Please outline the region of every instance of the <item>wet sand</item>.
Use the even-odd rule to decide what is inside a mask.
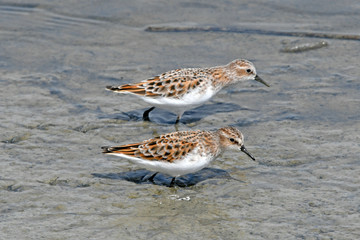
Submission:
[[[324,33],[336,36],[358,36],[360,4],[353,0],[330,3],[324,0],[293,3],[282,1],[209,2],[178,2],[144,1],[93,3],[86,1],[69,1],[53,2],[44,0],[35,2],[0,3],[0,132],[0,213],[0,239],[276,239],[360,239],[360,160],[360,84],[359,41],[355,39],[316,38],[308,36],[291,36],[250,32],[212,31],[145,31],[150,26],[208,26],[225,29],[242,28],[260,30],[264,32],[293,32]],[[255,81],[236,85],[222,91],[205,105],[185,113],[179,130],[213,129],[232,124],[244,132],[247,149],[259,160],[254,162],[241,152],[227,152],[202,172],[180,178],[180,182],[193,182],[194,186],[170,188],[166,187],[169,177],[160,175],[155,184],[136,182],[139,176],[149,173],[121,158],[103,156],[100,146],[130,143],[174,131],[175,114],[156,109],[150,115],[154,122],[144,123],[140,116],[148,106],[136,98],[114,94],[105,90],[105,86],[139,81],[178,67],[205,67],[225,64],[238,57],[253,61],[260,76],[272,85],[269,89]]]

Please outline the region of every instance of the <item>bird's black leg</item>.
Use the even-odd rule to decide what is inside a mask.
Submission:
[[[148,177],[148,181],[153,182],[151,183],[156,183],[154,181],[154,177],[158,174],[157,172],[155,173],[149,178]]]
[[[171,182],[169,186],[170,187],[174,187],[175,183],[175,177],[173,177]]]
[[[152,107],[150,108],[143,113],[143,121],[150,121],[149,117],[149,113],[156,108],[154,107]]]
[[[176,120],[175,123],[176,124],[178,124],[180,121],[180,116],[178,115]]]

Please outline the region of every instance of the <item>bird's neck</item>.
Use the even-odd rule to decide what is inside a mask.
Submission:
[[[229,75],[228,71],[224,70],[224,68],[216,67],[215,67],[211,69],[211,70],[213,77],[212,84],[215,89],[219,89],[219,90],[224,87],[231,84],[232,82],[232,80],[230,76]]]

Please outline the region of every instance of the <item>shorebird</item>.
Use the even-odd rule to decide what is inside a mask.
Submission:
[[[179,122],[182,115],[185,111],[201,105],[210,99],[223,88],[229,85],[244,81],[255,80],[269,87],[267,83],[257,75],[254,65],[249,61],[242,59],[237,59],[223,66],[219,66],[207,68],[187,68],[174,70],[166,72],[160,75],[143,81],[138,83],[121,85],[122,86],[106,86],[107,89],[115,92],[135,95],[153,106],[143,113],[143,120],[149,121],[149,113],[157,107],[176,113],[177,117],[175,124]]]
[[[244,136],[239,130],[233,127],[224,127],[214,131],[182,131],[165,134],[155,138],[136,143],[119,146],[109,147],[102,147],[103,153],[118,156],[129,160],[134,163],[151,171],[155,172],[148,180],[154,183],[154,178],[158,172],[167,174],[173,177],[170,186],[174,186],[175,178],[182,175],[199,171],[205,167],[227,149],[232,149],[239,150],[243,152],[255,161],[255,159],[247,150],[244,145]]]

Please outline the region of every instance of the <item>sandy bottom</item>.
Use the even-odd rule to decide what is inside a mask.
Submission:
[[[189,22],[205,25],[235,26],[274,31],[304,31],[355,34],[359,32],[359,3],[349,0],[347,4],[309,1],[293,4],[286,1],[229,3],[210,1],[206,3],[186,2],[151,2],[131,1],[119,4],[117,0],[99,5],[81,1],[48,2],[44,0],[36,4],[0,4],[0,149],[0,239],[356,239],[360,238],[359,224],[360,220],[360,84],[359,41],[269,35],[263,34],[220,32],[149,32],[143,30],[150,24],[174,24],[187,27]],[[254,62],[261,77],[272,85],[269,89],[255,81],[236,85],[222,91],[211,101],[196,109],[186,112],[178,130],[213,129],[232,124],[244,132],[247,149],[259,160],[254,162],[241,152],[227,152],[206,169],[194,174],[178,179],[179,184],[188,183],[193,186],[168,188],[169,176],[159,175],[155,184],[141,183],[141,178],[149,173],[120,158],[103,156],[100,146],[130,143],[150,138],[163,133],[174,131],[175,114],[157,109],[151,113],[152,123],[141,122],[141,114],[148,107],[136,98],[114,94],[105,90],[105,86],[139,81],[178,67],[202,67],[222,65],[236,58],[245,58]],[[301,51],[289,51],[296,46],[301,47]]]

